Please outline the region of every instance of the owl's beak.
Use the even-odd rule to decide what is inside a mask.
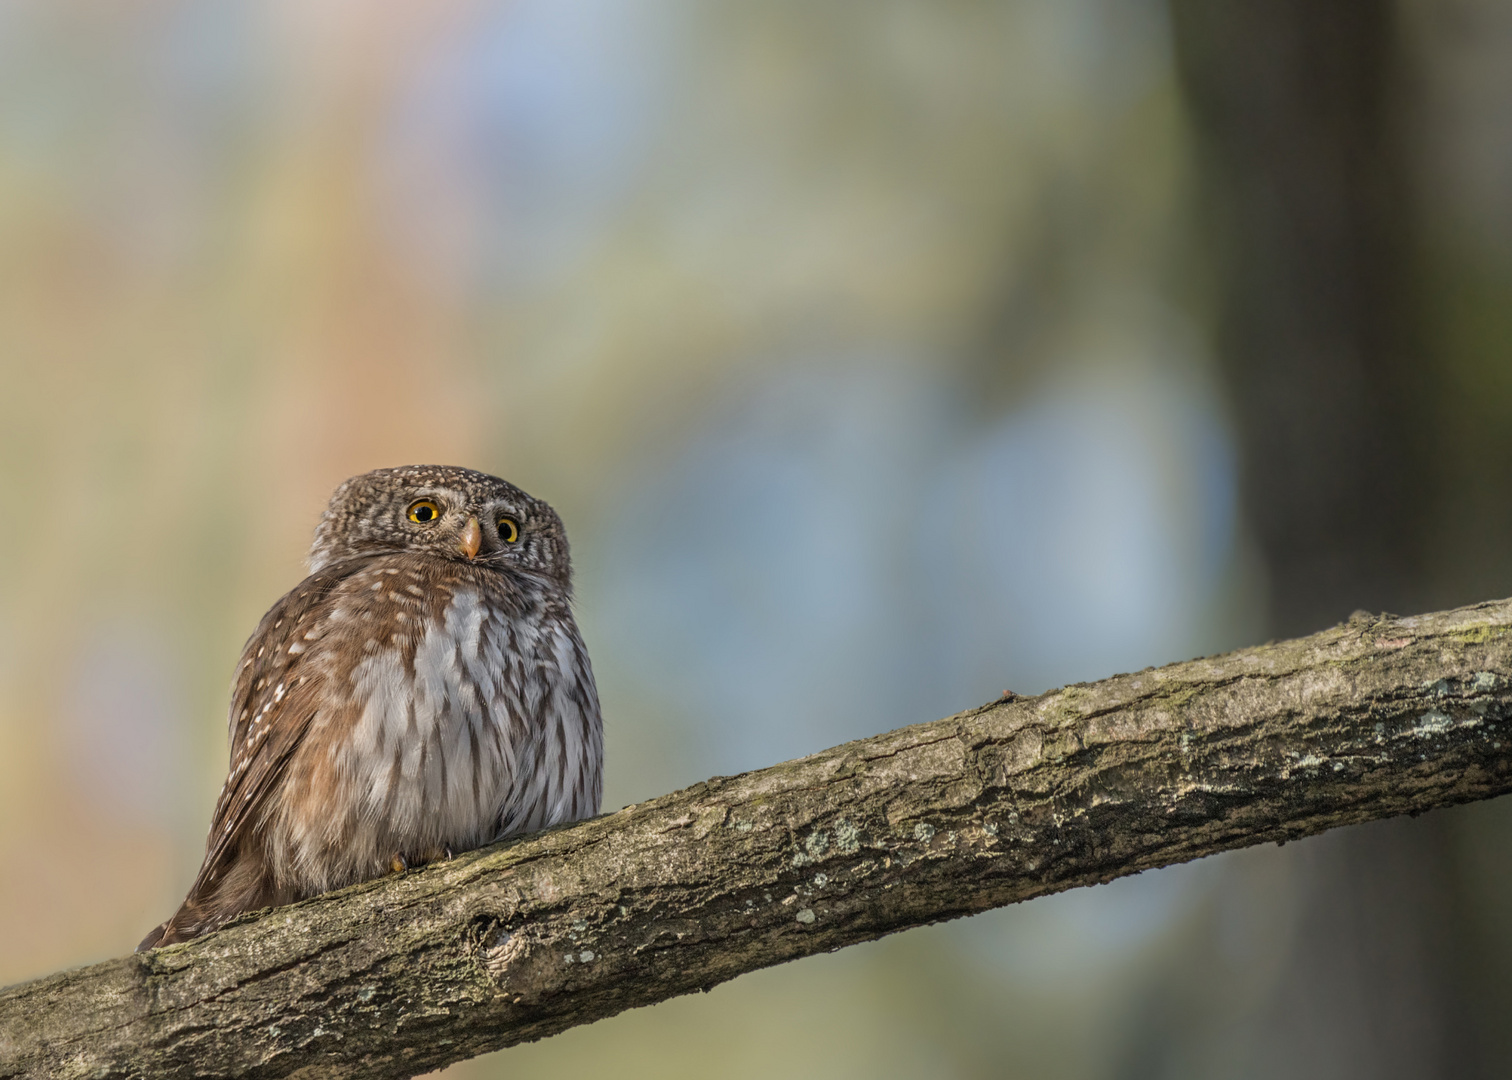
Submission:
[[[482,535],[480,526],[476,517],[469,517],[460,537],[460,549],[470,560],[476,558],[482,544]]]

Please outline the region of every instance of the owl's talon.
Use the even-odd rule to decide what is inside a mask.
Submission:
[[[390,872],[395,873],[402,873],[410,870],[410,864],[403,854],[396,854],[391,857],[389,865]]]
[[[444,847],[444,860],[452,860],[454,857],[454,851],[449,845]]]

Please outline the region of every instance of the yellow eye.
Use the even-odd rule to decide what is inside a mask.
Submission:
[[[407,514],[410,521],[422,524],[429,524],[438,520],[441,515],[440,509],[436,502],[428,499],[422,499],[410,505]]]
[[[498,533],[501,541],[505,543],[513,543],[518,540],[519,532],[517,524],[514,520],[508,517],[500,517],[497,523]]]

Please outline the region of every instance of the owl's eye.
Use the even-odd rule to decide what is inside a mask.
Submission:
[[[517,523],[509,517],[500,517],[497,523],[498,533],[501,541],[505,543],[513,543],[518,540],[519,532]]]
[[[409,506],[407,513],[409,520],[416,523],[427,524],[435,522],[441,515],[440,509],[436,502],[428,499],[423,499],[415,502]]]

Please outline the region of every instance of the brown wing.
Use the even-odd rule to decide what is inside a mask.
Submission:
[[[174,916],[146,936],[137,951],[196,937],[243,911],[277,902],[256,845],[247,843],[258,825],[269,796],[276,789],[290,759],[300,745],[315,713],[321,665],[309,662],[332,589],[347,575],[344,567],[311,576],[277,602],[264,617],[245,647],[234,680],[230,714],[231,757],[228,776],[213,812],[205,859],[183,904]]]

